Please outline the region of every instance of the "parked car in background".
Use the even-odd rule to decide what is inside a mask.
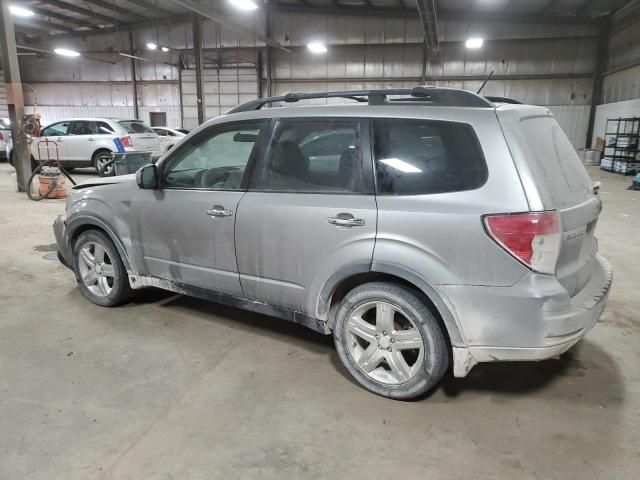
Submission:
[[[9,146],[11,143],[11,132],[8,124],[0,119],[0,160],[7,160],[9,157]]]
[[[105,172],[113,167],[109,163],[112,158],[112,154],[118,151],[115,140],[119,140],[126,151],[152,151],[152,158],[157,158],[162,154],[157,134],[142,122],[137,120],[123,120],[104,118],[80,118],[74,119],[60,120],[43,128],[38,138],[34,139],[32,146],[32,154],[34,162],[60,158],[61,163],[67,168],[86,167],[94,167],[99,170],[107,165]]]
[[[178,130],[167,127],[157,127],[150,127],[158,134],[162,152],[165,153],[178,143],[186,134]]]
[[[596,324],[605,306],[613,275],[608,262],[599,254],[595,230],[602,205],[597,190],[567,137],[546,107],[495,103],[472,92],[445,88],[418,87],[407,89],[289,95],[251,101],[203,124],[159,161],[142,167],[137,173],[76,186],[69,194],[66,213],[55,221],[54,230],[62,263],[72,268],[82,294],[95,305],[116,306],[128,301],[134,289],[153,286],[283,318],[333,336],[339,359],[355,380],[371,392],[397,399],[415,398],[435,386],[451,365],[456,377],[464,377],[477,362],[543,360],[566,352]],[[297,100],[332,97],[360,98],[358,105],[288,106]],[[266,104],[286,101],[287,107],[260,109]]]

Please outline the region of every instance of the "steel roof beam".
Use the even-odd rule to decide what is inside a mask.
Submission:
[[[173,3],[189,10],[194,13],[221,25],[232,29],[239,33],[244,34],[255,39],[259,40],[272,47],[277,48],[286,52],[291,53],[291,51],[276,41],[267,36],[241,26],[232,21],[228,18],[204,8],[200,5],[191,0],[168,0]]]
[[[73,12],[89,18],[94,24],[101,23],[96,21],[106,22],[110,24],[123,23],[116,18],[101,14],[94,11],[79,7],[75,5],[64,2],[60,0],[46,0],[46,2],[41,4],[41,6],[51,6]]]
[[[423,26],[424,36],[427,47],[434,51],[438,49],[439,45],[437,26],[437,17],[435,4],[435,0],[416,0],[418,11],[422,26]]]

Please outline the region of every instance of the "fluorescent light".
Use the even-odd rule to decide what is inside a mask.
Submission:
[[[80,56],[80,53],[74,50],[63,48],[57,48],[53,51],[57,54],[63,56],[72,57],[76,57]]]
[[[148,42],[146,45],[146,47],[150,50],[156,50],[157,48],[157,44],[153,42]]]
[[[229,0],[229,4],[230,3],[235,7],[242,10],[246,10],[248,11],[255,10],[259,7],[254,2],[253,0]]]
[[[481,38],[475,37],[477,38],[470,38],[466,40],[465,44],[466,48],[473,49],[481,48],[483,44],[483,39]]]
[[[325,53],[327,52],[327,49],[325,45],[319,42],[312,42],[307,45],[307,47],[311,52],[316,54]]]
[[[11,13],[16,16],[21,17],[30,17],[34,15],[34,12],[26,8],[20,6],[14,5],[10,5],[9,8]]]
[[[169,52],[169,48],[165,46],[161,47],[162,52]]]
[[[385,159],[381,159],[380,162],[389,166],[404,173],[421,173],[422,171],[409,163],[397,158],[387,158]]]

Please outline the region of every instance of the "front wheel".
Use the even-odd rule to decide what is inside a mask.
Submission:
[[[422,395],[437,384],[448,368],[449,359],[447,343],[437,318],[421,298],[411,290],[395,284],[382,282],[373,282],[357,287],[349,292],[342,301],[337,311],[334,332],[334,340],[338,354],[344,366],[358,383],[368,390],[379,395],[396,399],[409,399]]]
[[[80,234],[73,246],[73,269],[81,292],[85,298],[98,305],[111,307],[121,305],[130,299],[132,292],[129,283],[127,272],[114,244],[105,234],[96,230],[89,230]]]

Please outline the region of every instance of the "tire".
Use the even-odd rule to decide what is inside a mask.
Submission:
[[[80,234],[73,246],[73,270],[81,292],[86,299],[97,305],[108,307],[115,307],[127,302],[132,295],[127,272],[114,244],[104,233],[96,230],[89,230]]]
[[[348,293],[340,303],[336,313],[333,335],[339,358],[355,380],[366,389],[381,396],[395,399],[408,400],[422,395],[435,386],[447,370],[449,363],[448,344],[436,316],[420,297],[410,290],[397,284],[382,282],[372,282],[355,288]]]
[[[106,163],[112,160],[113,155],[111,151],[107,150],[100,150],[95,152],[92,158],[92,163],[98,174],[98,176],[103,177],[113,176],[115,173],[115,168],[113,164],[110,164],[103,168],[102,166]]]

